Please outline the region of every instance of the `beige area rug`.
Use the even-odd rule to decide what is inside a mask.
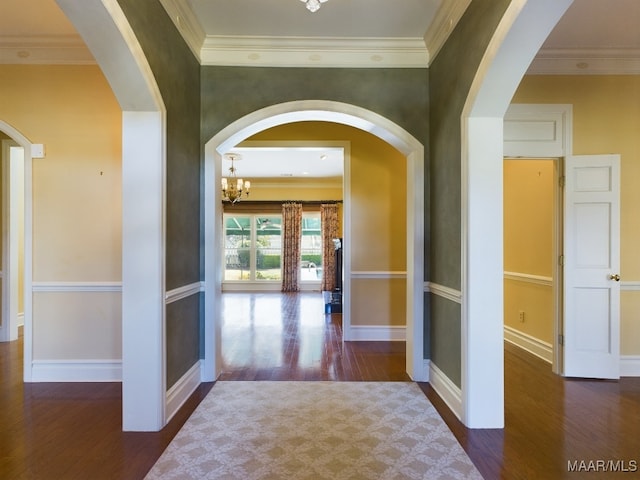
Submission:
[[[392,479],[483,479],[434,408],[417,385],[409,382],[217,382],[186,423],[148,474],[146,479],[216,479],[330,480],[353,479],[381,480]]]

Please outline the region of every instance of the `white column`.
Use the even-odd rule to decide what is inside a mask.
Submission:
[[[166,385],[165,374],[165,334],[164,227],[165,197],[164,122],[163,115],[158,112],[123,112],[123,171],[122,175],[123,205],[123,295],[122,299],[123,323],[123,430],[128,431],[159,431],[165,424]]]
[[[467,122],[467,163],[463,171],[463,218],[463,280],[462,325],[462,379],[463,421],[466,426],[472,428],[502,428],[504,424],[503,325],[503,217],[501,213],[503,206],[502,146],[503,118],[470,118]]]

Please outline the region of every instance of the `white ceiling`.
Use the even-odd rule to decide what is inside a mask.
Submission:
[[[314,179],[325,177],[343,177],[344,153],[343,148],[318,146],[298,147],[276,146],[258,146],[256,147],[235,147],[230,152],[240,154],[240,159],[233,162],[239,177],[247,179],[256,178],[279,178],[283,179],[295,177]],[[222,167],[222,174],[226,176],[231,165],[230,160],[223,158]]]
[[[300,0],[160,0],[193,52],[203,64],[339,67],[426,67],[435,56],[471,0],[327,0],[316,13],[309,12]],[[576,0],[550,35],[528,71],[533,74],[640,74],[640,0]],[[53,0],[0,0],[0,64],[92,64],[94,60],[77,33]],[[335,176],[338,161],[332,168],[314,171],[311,162],[303,168],[285,163],[287,152],[264,151],[253,161],[254,152],[245,151],[238,171],[248,177],[267,175],[262,169],[266,163],[277,165],[270,176],[279,176],[301,170],[309,172],[309,176]],[[297,162],[304,158],[317,156],[318,152],[300,151],[294,154]],[[266,162],[262,155],[271,155]]]

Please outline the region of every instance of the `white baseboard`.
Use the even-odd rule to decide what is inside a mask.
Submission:
[[[359,326],[351,326],[350,328],[350,332],[348,337],[350,341],[406,341],[406,326]]]
[[[193,365],[167,392],[166,397],[166,422],[168,423],[175,414],[200,384],[201,382],[201,360]]]
[[[431,386],[447,405],[459,420],[462,418],[462,398],[461,389],[457,386],[432,362],[430,362],[429,382]]]
[[[32,364],[31,382],[122,382],[122,360],[34,360]]]
[[[532,336],[505,325],[504,328],[504,339],[509,342],[540,358],[545,361],[551,364],[553,363],[553,346],[549,343],[538,339]]]
[[[620,375],[623,377],[640,377],[640,355],[623,355],[620,359]]]

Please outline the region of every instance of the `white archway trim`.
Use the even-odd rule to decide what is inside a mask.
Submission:
[[[462,135],[462,203],[461,207],[462,233],[462,421],[469,428],[504,428],[503,321],[503,248],[502,201],[503,118],[513,95],[527,68],[546,37],[573,0],[514,0],[505,13],[480,64],[461,117]]]
[[[123,430],[128,431],[158,431],[165,425],[167,418],[165,315],[165,263],[166,111],[158,86],[142,49],[117,0],[55,0],[84,39],[108,80],[123,111],[122,193],[123,197],[122,293],[122,313],[123,357],[122,362],[123,394]]]
[[[0,121],[0,131],[3,132],[24,149],[24,308],[23,355],[24,361],[23,378],[25,382],[30,382],[32,378],[33,359],[32,312],[32,286],[33,282],[32,273],[32,242],[33,228],[32,221],[33,217],[32,174],[32,143],[16,129],[7,123]]]
[[[393,122],[371,111],[345,103],[317,100],[306,100],[278,104],[256,111],[241,118],[218,133],[205,144],[204,188],[205,242],[205,356],[203,374],[203,381],[211,381],[218,377],[221,365],[220,322],[220,301],[222,270],[220,261],[222,241],[221,222],[222,214],[220,202],[219,181],[221,174],[221,155],[252,135],[269,128],[288,123],[312,120],[345,124],[368,132],[389,143],[407,157],[407,373],[416,381],[426,380],[428,376],[423,357],[424,347],[423,291],[424,277],[424,147],[413,136]],[[350,199],[344,198],[345,230],[348,231]],[[349,236],[345,235],[344,246],[345,258],[349,258],[351,248]],[[349,298],[349,280],[346,276],[344,288],[345,298]]]

